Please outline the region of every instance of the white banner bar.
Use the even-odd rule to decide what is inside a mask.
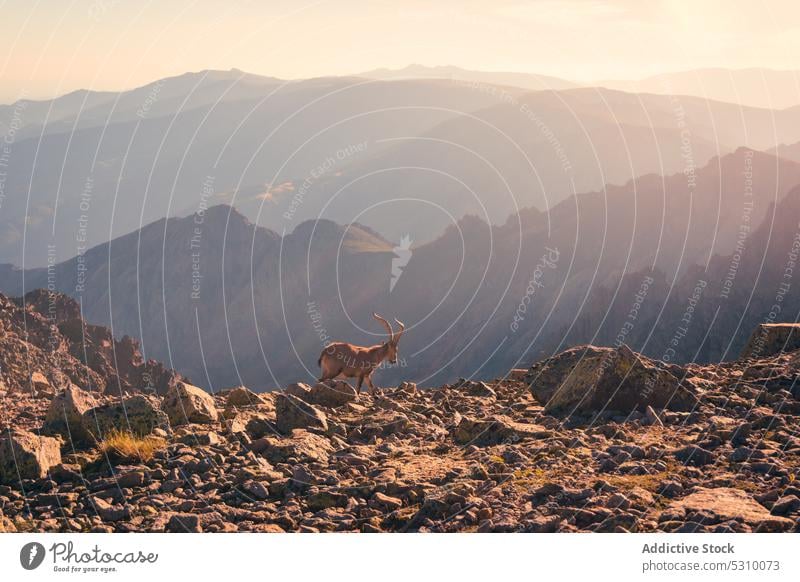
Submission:
[[[134,581],[165,579],[191,582],[237,580],[315,580],[352,582],[365,577],[383,582],[417,580],[571,580],[726,580],[759,578],[765,580],[798,579],[798,537],[789,534],[350,534],[10,534],[0,535],[0,570],[4,581],[87,579]]]

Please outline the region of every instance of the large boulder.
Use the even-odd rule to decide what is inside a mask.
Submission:
[[[89,434],[84,423],[84,413],[97,406],[97,402],[92,394],[74,385],[70,385],[53,399],[48,409],[42,430],[46,434],[59,434],[63,436],[69,441],[82,441],[88,438]]]
[[[757,358],[765,358],[785,352],[800,350],[800,324],[792,323],[765,323],[757,326],[745,347],[740,355],[740,359]]]
[[[276,410],[276,425],[279,431],[285,434],[289,434],[293,429],[300,428],[315,428],[327,430],[327,422],[326,415],[316,407],[295,396],[286,393],[277,395],[275,400]]]
[[[706,525],[712,525],[733,520],[744,524],[759,532],[767,532],[786,531],[794,526],[794,521],[787,518],[771,515],[767,509],[756,501],[747,493],[741,490],[730,488],[697,488],[694,492],[680,500],[674,502],[664,510],[660,517],[660,521],[682,520],[697,521]]]
[[[648,406],[658,409],[665,408],[683,411],[691,410],[698,402],[694,393],[668,370],[666,365],[636,353],[623,344],[618,349],[581,346],[567,350],[540,362],[531,367],[526,377],[531,393],[549,412],[594,413],[601,411],[619,411],[626,413],[636,410],[645,411]]]
[[[126,399],[92,408],[84,413],[84,425],[95,438],[102,439],[104,435],[112,431],[130,432],[140,436],[148,435],[156,428],[169,428],[169,420],[167,414],[161,409],[159,400],[156,396],[137,395]]]
[[[311,389],[307,399],[313,404],[333,408],[339,407],[351,402],[355,401],[358,397],[356,390],[348,383],[343,381],[331,381],[316,383]]]
[[[190,423],[210,423],[218,421],[218,415],[213,398],[206,392],[200,388],[183,382],[179,382],[169,390],[164,398],[162,406],[173,426]]]
[[[14,430],[0,436],[0,483],[17,483],[19,479],[36,479],[46,477],[50,468],[61,463],[60,443],[57,439],[45,436],[39,436],[31,432],[20,430]]]

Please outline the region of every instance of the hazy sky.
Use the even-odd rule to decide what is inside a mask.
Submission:
[[[239,68],[249,72],[287,78],[353,73],[380,67],[400,68],[410,63],[449,64],[478,69],[535,72],[572,79],[637,78],[661,72],[713,66],[736,68],[759,66],[783,69],[800,69],[800,3],[795,0],[271,0],[242,0],[0,0],[0,36],[5,54],[0,54],[0,102],[10,102],[22,95],[38,98],[62,94],[78,88],[119,89],[141,85],[154,79],[191,70]]]

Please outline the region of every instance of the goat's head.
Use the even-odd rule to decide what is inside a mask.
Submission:
[[[399,327],[399,331],[396,335],[390,324],[387,320],[375,313],[373,313],[373,317],[384,325],[389,335],[389,339],[385,342],[386,350],[386,359],[392,364],[397,363],[398,343],[404,331],[405,327],[403,323],[396,319],[394,321]]]

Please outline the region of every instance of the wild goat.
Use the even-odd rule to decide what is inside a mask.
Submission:
[[[387,320],[373,312],[373,317],[385,326],[389,334],[389,339],[383,343],[369,347],[364,347],[342,342],[330,343],[322,352],[319,358],[318,363],[322,371],[320,381],[341,377],[350,378],[358,378],[356,389],[359,394],[364,380],[368,383],[370,395],[374,394],[374,385],[371,378],[372,374],[385,359],[393,364],[397,362],[397,346],[405,328],[404,324],[398,320],[394,320],[399,327],[399,332],[396,336],[391,326]]]

